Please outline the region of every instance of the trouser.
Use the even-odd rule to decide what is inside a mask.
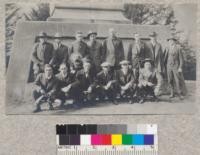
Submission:
[[[154,86],[142,86],[138,88],[138,96],[143,99],[148,95],[153,96],[151,97],[155,97],[154,88]]]
[[[162,88],[164,80],[162,74],[160,72],[156,72],[157,85],[155,87],[155,91],[154,89],[155,95],[160,95],[162,91]]]
[[[112,101],[115,100],[115,99],[117,95],[117,91],[116,86],[115,87],[113,83],[110,88],[106,89],[103,87],[101,87],[97,88],[96,92],[98,97],[99,97],[100,100],[106,99],[104,98],[107,97]]]
[[[170,88],[171,94],[174,94],[175,87],[179,96],[180,94],[181,96],[181,91],[180,80],[179,76],[181,75],[178,75],[182,73],[180,73],[176,70],[169,70],[169,68],[167,72],[168,76],[168,81]]]
[[[34,64],[33,67],[34,75],[34,79],[36,79],[37,75],[42,72],[44,72],[44,65],[36,64]]]
[[[40,107],[44,102],[48,102],[49,106],[52,107],[53,106],[52,103],[53,103],[55,99],[55,95],[53,93],[52,95],[48,97],[44,96],[42,97],[43,94],[42,94],[36,90],[33,91],[33,96],[36,102],[36,105],[39,109]],[[37,99],[41,98],[40,99],[40,100]]]

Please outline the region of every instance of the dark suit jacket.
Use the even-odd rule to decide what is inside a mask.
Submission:
[[[139,67],[141,63],[145,58],[145,56],[146,48],[147,48],[144,42],[141,41],[140,47],[138,49],[136,43],[130,43],[128,49],[128,53],[127,58],[131,63],[134,68],[139,68]]]
[[[111,81],[115,80],[116,82],[116,73],[111,71],[106,75],[105,75],[103,71],[102,71],[98,73],[96,79],[96,84],[100,86],[104,86],[107,85],[108,82]]]
[[[182,70],[184,61],[183,56],[181,49],[178,45],[175,45],[175,47],[169,51],[171,49],[167,48],[165,51],[164,56],[164,60],[165,66],[169,69],[173,69],[178,70],[180,67]]]
[[[161,44],[157,42],[155,46],[155,51],[153,46],[152,43],[148,43],[148,50],[145,55],[147,55],[144,57],[149,58],[153,60],[154,66],[157,70],[157,71],[162,72],[163,70],[163,53]]]
[[[67,64],[69,59],[68,48],[66,45],[64,45],[61,43],[58,49],[54,49],[54,54],[53,58],[51,62],[52,65],[59,67],[61,63],[63,63]]]
[[[87,44],[83,41],[77,42],[79,41],[74,41],[72,44],[72,45],[69,52],[70,54],[75,53],[79,54],[83,57],[88,57],[89,55],[89,50]]]
[[[107,61],[111,63],[112,66],[118,66],[120,61],[123,60],[124,60],[125,56],[124,55],[124,50],[122,41],[118,38],[117,37],[113,39],[107,38],[107,39],[103,41],[103,61]],[[113,49],[109,48],[113,46]],[[114,57],[110,56],[113,55],[114,55]]]
[[[93,43],[89,41],[87,44],[89,49],[89,56],[95,66],[96,70],[100,70],[101,68],[100,66],[102,62],[102,53],[103,55],[102,49],[103,51],[102,44],[100,42],[96,41]]]
[[[38,43],[35,43],[32,54],[32,61],[36,64],[42,63],[46,64],[50,63],[50,62],[52,59],[54,54],[53,45],[50,43],[46,42],[42,44]]]
[[[77,87],[81,89],[82,90],[84,90],[89,89],[87,88],[91,86],[93,89],[95,86],[94,82],[95,78],[95,75],[90,72],[87,78],[86,75],[84,71],[85,70],[81,70],[77,72],[76,76],[76,80],[73,84],[72,83],[73,87]]]
[[[117,71],[116,75],[116,79],[119,85],[122,86],[123,86],[130,82],[131,83],[133,84],[136,83],[136,79],[134,75],[132,70],[129,70],[127,75],[124,75],[123,71],[121,69]]]
[[[52,93],[56,92],[57,90],[58,85],[57,80],[53,75],[52,78],[48,80],[48,79],[45,78],[45,74],[44,73],[40,73],[37,77],[35,81],[35,84],[40,87],[47,93],[51,92]]]
[[[58,88],[62,88],[67,86],[73,82],[74,81],[73,77],[69,72],[68,75],[65,77],[64,77],[60,74],[62,73],[58,73],[56,76],[56,77],[58,80]]]

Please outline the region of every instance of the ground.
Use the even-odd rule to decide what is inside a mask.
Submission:
[[[74,108],[70,102],[66,102],[64,108],[60,109],[58,103],[54,103],[54,110],[50,111],[49,109],[48,111],[48,106],[46,103],[42,105],[42,111],[35,114],[96,114],[101,115],[108,114],[193,114],[195,111],[195,106],[194,108],[193,104],[195,101],[195,90],[196,84],[195,86],[195,81],[186,81],[186,85],[188,90],[188,95],[183,99],[185,100],[179,100],[179,98],[177,98],[169,99],[169,95],[163,95],[159,97],[159,102],[152,102],[148,101],[143,104],[136,103],[134,104],[130,104],[127,102],[121,102],[120,101],[118,105],[115,105],[109,102],[99,103],[94,104],[90,105],[84,105],[77,108]],[[30,96],[26,98],[26,101],[22,101],[21,104],[12,104],[11,106],[7,106],[6,108],[7,114],[34,114],[33,111],[35,108],[34,102],[31,95],[31,91],[27,92],[25,96]],[[33,85],[29,84],[28,88],[29,87],[33,88]]]

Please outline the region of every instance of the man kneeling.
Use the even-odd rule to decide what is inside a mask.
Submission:
[[[116,78],[118,86],[118,91],[120,92],[120,96],[123,98],[126,97],[124,98],[130,97],[130,101],[131,105],[134,101],[133,102],[133,97],[135,93],[136,89],[136,77],[134,75],[132,70],[130,69],[129,68],[129,61],[125,60],[124,60],[120,62],[121,68],[121,69],[117,71]]]
[[[104,97],[108,97],[113,103],[113,104],[117,104],[117,102],[115,100],[117,92],[116,87],[116,78],[114,70],[111,70],[111,64],[107,62],[105,62],[101,64],[102,70],[102,71],[97,74],[96,83],[97,85],[98,95],[100,99],[101,100],[106,98]]]
[[[152,96],[154,98],[152,99],[157,99],[155,95],[154,91],[156,84],[156,73],[153,68],[152,65],[152,60],[150,59],[145,59],[144,64],[144,68],[140,70],[139,81],[138,88],[139,86],[139,95],[140,99],[139,103],[143,103],[148,95]]]
[[[52,104],[54,101],[56,96],[57,86],[57,81],[53,74],[53,70],[51,66],[48,64],[46,64],[44,68],[44,73],[40,73],[37,77],[35,81],[36,86],[37,86],[36,90],[33,91],[33,96],[35,100],[36,106],[36,110],[35,108],[34,112],[38,112],[41,111],[41,107],[40,107],[44,102],[48,102],[49,106],[49,110],[53,110],[53,106]]]
[[[70,74],[70,70],[69,66],[64,63],[62,63],[59,68],[60,73],[57,74],[56,77],[58,80],[58,89],[59,87],[58,97],[61,101],[60,107],[63,107],[66,99],[68,99],[73,96],[73,92],[71,86],[72,81],[73,83],[73,77],[71,73]]]

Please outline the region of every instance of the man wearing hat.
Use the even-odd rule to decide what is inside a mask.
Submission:
[[[97,42],[96,35],[97,37],[97,32],[93,31],[89,31],[88,34],[88,36],[87,36],[89,40],[87,43],[89,50],[89,56],[92,61],[92,62],[94,65],[95,71],[98,73],[101,69],[100,64],[101,66],[102,60],[102,45],[98,40]]]
[[[53,106],[52,104],[54,101],[55,100],[58,86],[57,80],[53,74],[53,70],[51,66],[52,65],[46,64],[44,67],[44,73],[42,73],[38,74],[37,79],[36,77],[35,83],[37,87],[33,92],[33,96],[35,100],[36,108],[34,111],[34,112],[38,112],[41,111],[41,104],[45,102],[47,102],[49,105],[49,110],[53,110]]]
[[[87,103],[90,103],[95,100],[95,95],[94,90],[95,92],[95,87],[96,87],[94,82],[95,78],[95,75],[92,73],[91,68],[91,63],[90,59],[86,58],[84,59],[83,60],[83,69],[77,72],[76,76],[76,80],[73,84],[72,82],[72,87],[76,88],[76,95],[74,99],[79,103],[82,103],[84,100],[85,99]]]
[[[137,87],[136,78],[134,75],[133,71],[130,69],[129,68],[129,61],[125,60],[124,60],[120,62],[121,68],[121,69],[117,71],[116,76],[117,83],[119,88],[120,96],[124,98],[125,96],[125,98],[130,97],[130,103],[131,103],[135,102],[133,101],[133,97],[136,91],[136,85]]]
[[[147,58],[144,61],[144,69],[143,67],[140,71],[138,87],[139,88],[139,92],[138,94],[140,99],[139,103],[142,103],[146,100],[148,95],[150,95],[155,100],[157,100],[157,97],[155,95],[155,88],[157,84],[157,73],[153,67],[153,65],[152,67],[153,61],[151,59]]]
[[[54,53],[53,55],[54,50],[53,49],[53,45],[51,43],[47,42],[47,34],[44,32],[40,32],[40,33],[37,37],[39,41],[40,42],[35,43],[33,49],[32,56],[32,60],[34,64],[33,66],[34,74],[35,78],[39,73],[44,71],[44,66],[45,64],[49,64],[52,60]]]
[[[57,73],[58,73],[59,68],[60,64],[64,63],[67,64],[69,60],[68,47],[62,43],[61,38],[63,37],[58,33],[57,32],[54,36],[54,52],[53,61],[52,59],[51,64],[54,68],[54,72]]]
[[[141,62],[144,61],[145,57],[146,44],[142,41],[141,42],[140,35],[137,33],[134,34],[135,41],[129,44],[128,51],[128,59],[130,62],[133,68],[134,73],[136,76],[137,81],[139,77],[139,68],[141,68]]]
[[[167,39],[168,43],[169,41],[169,46],[166,48],[165,53],[164,59],[165,65],[167,72],[168,82],[170,87],[171,93],[170,98],[172,98],[175,96],[175,92],[174,91],[176,86],[177,93],[180,99],[183,99],[183,95],[186,95],[186,91],[187,92],[185,84],[184,79],[182,72],[183,64],[184,64],[184,60],[183,55],[181,49],[179,45],[177,45],[176,40],[175,38],[172,37]]]
[[[97,74],[96,81],[98,95],[100,99],[101,100],[106,98],[104,97],[108,97],[113,103],[113,104],[117,104],[117,102],[115,100],[117,94],[116,79],[115,71],[113,70],[111,70],[111,64],[108,62],[104,62],[101,64],[102,70],[102,71]]]
[[[83,33],[81,31],[77,31],[75,35],[76,40],[72,43],[72,45],[70,49],[70,53],[69,51],[70,54],[74,53],[78,54],[82,56],[82,58],[84,57],[88,57],[89,55],[89,50],[87,45],[83,40]]]
[[[156,32],[152,32],[149,36],[150,38],[150,42],[148,44],[148,49],[146,53],[146,58],[150,58],[153,62],[154,67],[157,75],[158,84],[155,91],[157,96],[161,94],[161,89],[163,82],[163,78],[162,74],[163,70],[163,53],[161,44],[157,41],[157,34]]]
[[[123,60],[124,60],[124,50],[122,41],[116,36],[116,31],[112,28],[109,29],[109,34],[108,38],[103,41],[103,61],[109,62],[110,63],[112,68],[117,69],[119,68],[119,62]]]

